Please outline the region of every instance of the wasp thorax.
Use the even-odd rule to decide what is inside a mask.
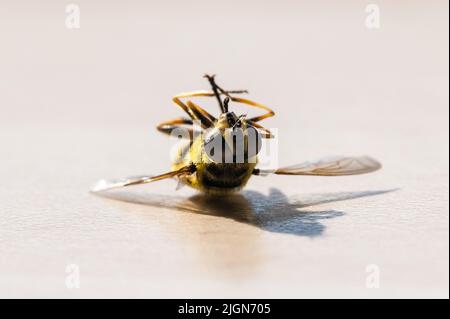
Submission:
[[[261,135],[256,128],[245,123],[245,117],[238,117],[232,112],[228,112],[222,114],[218,120],[216,126],[212,129],[206,132],[204,140],[204,150],[209,159],[216,163],[256,163],[256,157],[262,146]]]

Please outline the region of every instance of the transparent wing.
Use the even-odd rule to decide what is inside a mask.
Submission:
[[[178,170],[154,176],[136,176],[115,180],[101,180],[97,182],[91,190],[93,192],[98,192],[116,188],[135,185],[148,183],[168,178],[179,176],[186,174],[189,174],[193,172],[193,167],[187,166]]]
[[[373,158],[366,156],[362,156],[358,157],[338,157],[328,158],[315,162],[307,162],[270,171],[260,171],[260,175],[270,174],[269,173],[285,175],[301,175],[324,176],[339,176],[363,174],[375,171],[381,168],[381,164]]]

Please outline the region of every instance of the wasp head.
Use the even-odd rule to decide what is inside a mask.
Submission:
[[[206,134],[204,141],[204,146],[206,153],[210,159],[217,163],[244,163],[256,160],[256,156],[260,150],[262,145],[261,136],[257,129],[250,125],[246,121],[246,115],[237,116],[234,112],[227,112],[221,113],[214,128],[210,129]]]

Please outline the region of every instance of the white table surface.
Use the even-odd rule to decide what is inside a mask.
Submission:
[[[321,297],[449,297],[448,3],[444,1],[410,2],[379,1],[381,28],[375,30],[365,28],[365,1],[327,2],[274,1],[268,5],[258,2],[148,3],[128,0],[126,6],[103,1],[76,1],[81,10],[81,29],[65,28],[65,2],[1,1],[0,6],[0,265],[0,297]],[[108,198],[87,193],[91,185],[100,178],[163,172],[169,169],[169,150],[173,142],[153,129],[158,122],[183,115],[170,101],[173,94],[194,89],[208,89],[203,73],[217,73],[219,83],[230,89],[249,89],[250,97],[273,107],[278,115],[263,124],[278,130],[280,166],[332,155],[371,155],[383,162],[384,168],[375,174],[336,178],[275,176],[252,178],[242,195],[220,201],[209,201],[186,188],[175,191],[176,183],[170,180],[108,193]],[[79,288],[68,289],[66,268],[73,263],[79,268]],[[366,287],[372,264],[379,270],[379,288]],[[208,110],[216,112],[215,104],[208,104]]]

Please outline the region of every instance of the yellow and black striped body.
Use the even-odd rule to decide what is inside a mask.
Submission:
[[[180,176],[180,182],[203,192],[213,194],[224,194],[238,191],[243,188],[251,177],[257,161],[257,156],[255,155],[242,163],[215,163],[206,153],[204,148],[205,138],[202,134],[195,138],[192,144],[180,147],[172,167],[173,170],[177,170],[185,166],[191,165],[195,166],[195,172],[191,174]]]

